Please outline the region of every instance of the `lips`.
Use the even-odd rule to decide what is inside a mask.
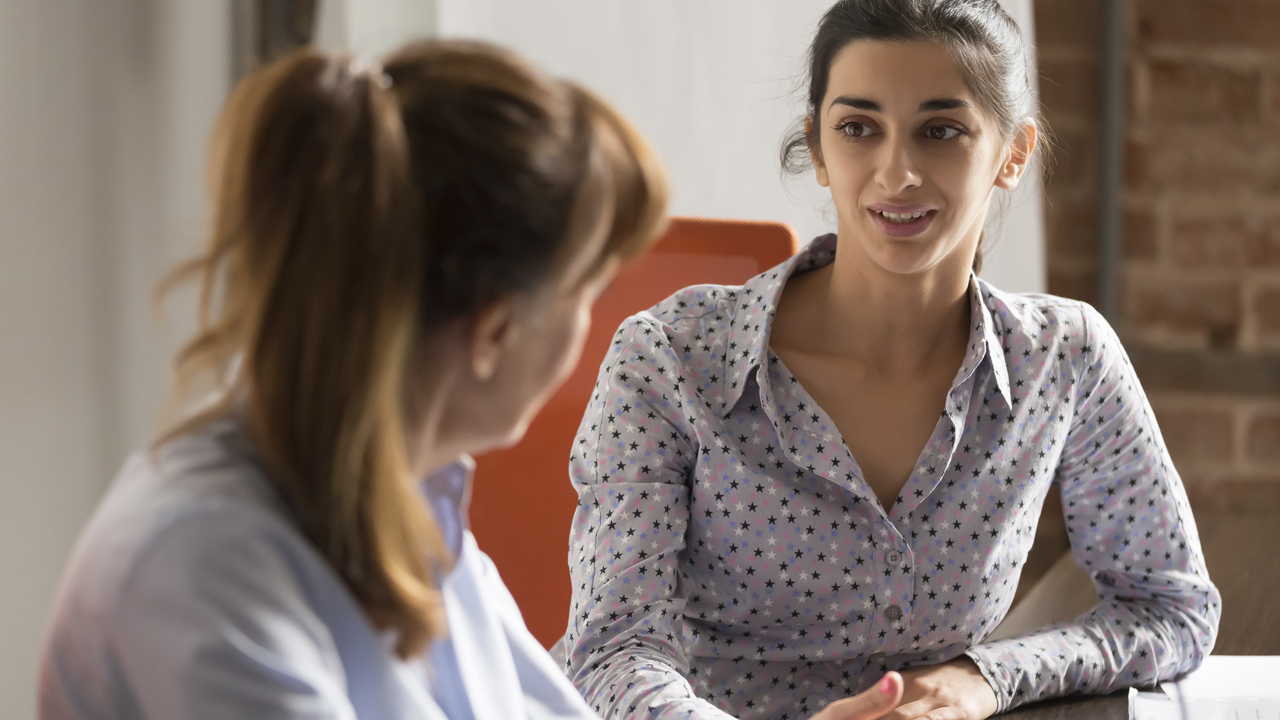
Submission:
[[[930,225],[937,214],[937,209],[921,206],[912,207],[885,205],[873,205],[868,208],[868,212],[879,229],[888,236],[901,238],[912,237],[921,233]]]

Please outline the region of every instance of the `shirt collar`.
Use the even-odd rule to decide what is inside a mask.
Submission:
[[[726,363],[725,376],[727,381],[724,411],[728,415],[743,394],[753,371],[760,367],[768,351],[773,321],[779,300],[786,283],[791,277],[820,268],[835,261],[837,235],[829,234],[814,239],[798,253],[781,264],[747,281],[737,296],[730,327],[729,351],[725,356]],[[956,385],[972,375],[984,358],[990,358],[993,375],[999,390],[1008,405],[1012,405],[1008,374],[999,334],[987,304],[991,297],[991,288],[971,273],[969,289],[971,314],[970,337],[967,353],[956,380]]]
[[[990,308],[993,292],[992,287],[971,272],[969,289],[971,314],[971,327],[969,349],[958,379],[969,377],[985,357],[989,359],[994,380],[1008,408],[1012,408],[1012,396],[1010,388],[1008,370],[1001,336]]]
[[[465,531],[469,528],[468,512],[475,462],[470,456],[464,455],[455,462],[431,473],[420,482],[420,491],[432,510],[433,517],[442,538],[454,557],[458,557],[463,545]]]
[[[790,277],[819,268],[831,263],[835,258],[836,235],[830,234],[816,238],[783,263],[747,281],[737,295],[737,302],[730,324],[731,333],[726,356],[726,394],[724,408],[726,414],[730,413],[742,395],[753,371],[760,366],[767,356],[773,320],[783,288]]]

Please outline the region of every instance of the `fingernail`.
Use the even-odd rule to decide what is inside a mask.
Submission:
[[[892,694],[893,690],[893,683],[891,678],[886,674],[879,683],[878,688],[882,695],[888,696]]]

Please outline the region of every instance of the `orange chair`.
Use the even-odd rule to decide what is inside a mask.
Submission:
[[[683,287],[705,283],[736,285],[796,254],[800,246],[793,229],[782,223],[673,218],[668,231],[648,254],[625,266],[594,306],[593,324],[576,370],[535,419],[521,443],[512,448],[479,457],[469,517],[480,546],[492,557],[534,635],[549,648],[566,630],[571,592],[567,559],[569,530],[577,501],[568,476],[568,461],[573,439],[591,395],[599,369],[616,328],[629,316],[652,306]]]

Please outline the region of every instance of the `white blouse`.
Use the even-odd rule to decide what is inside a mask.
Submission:
[[[41,666],[38,715],[45,720],[144,718],[175,720],[214,718],[449,718],[453,720],[596,717],[524,625],[514,601],[466,526],[471,464],[469,458],[423,481],[423,491],[458,562],[442,583],[450,634],[421,657],[402,662],[394,653],[392,636],[375,630],[339,577],[296,527],[283,500],[266,477],[235,422],[227,420],[167,444],[154,453],[137,453],[128,461],[82,535],[64,579]]]

